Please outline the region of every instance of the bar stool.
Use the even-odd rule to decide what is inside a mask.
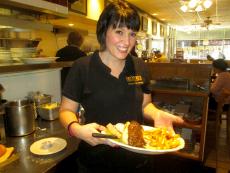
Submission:
[[[226,115],[226,120],[227,124],[226,122],[227,138],[229,142],[230,128],[230,101],[229,97],[230,99],[230,90],[224,88],[221,93],[220,98],[218,101],[218,104],[216,114],[216,124],[217,130],[219,133],[219,128],[221,123],[222,123],[223,118],[222,117],[223,112],[224,113],[223,108],[226,104],[228,107],[228,109],[226,113],[225,111]]]

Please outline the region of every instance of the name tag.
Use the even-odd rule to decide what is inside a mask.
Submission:
[[[142,77],[139,75],[135,76],[130,76],[126,77],[126,81],[127,81],[129,85],[140,85],[144,83]]]

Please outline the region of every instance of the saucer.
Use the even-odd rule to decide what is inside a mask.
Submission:
[[[49,137],[51,138],[46,138],[39,140],[35,142],[30,146],[30,150],[33,154],[40,155],[48,155],[56,153],[64,149],[67,145],[67,143],[65,139],[54,137]]]

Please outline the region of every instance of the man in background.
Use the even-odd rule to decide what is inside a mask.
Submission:
[[[60,57],[56,59],[57,62],[62,61],[74,61],[79,58],[85,56],[86,56],[86,52],[85,54],[81,49],[80,51],[80,46],[82,45],[83,41],[84,40],[82,35],[78,32],[77,31],[73,31],[68,34],[67,42],[67,46],[64,47],[57,51],[56,56],[56,57]],[[63,67],[61,71],[61,87],[63,88],[65,80],[66,77],[69,71],[70,67]]]

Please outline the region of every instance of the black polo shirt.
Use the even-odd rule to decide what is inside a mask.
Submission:
[[[64,96],[81,104],[85,110],[86,123],[96,122],[105,126],[107,123],[111,123],[115,124],[119,122],[124,122],[132,120],[135,120],[141,123],[143,119],[142,111],[143,93],[151,93],[149,85],[150,81],[150,78],[147,66],[142,60],[135,57],[129,55],[126,59],[125,66],[118,79],[110,74],[111,70],[102,62],[99,56],[99,52],[97,50],[93,55],[82,58],[76,60],[72,67],[68,76],[62,93]]]

